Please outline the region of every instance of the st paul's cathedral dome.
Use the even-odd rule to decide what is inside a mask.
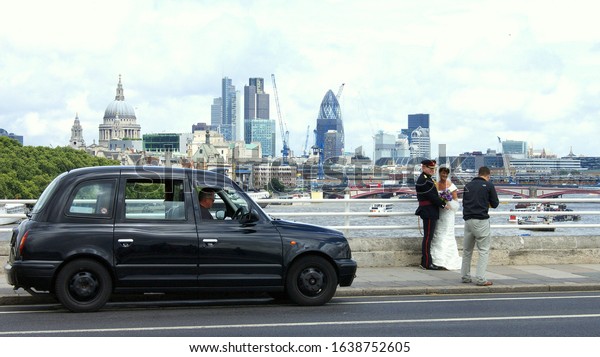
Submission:
[[[123,88],[121,81],[121,75],[119,75],[119,80],[117,88],[115,100],[108,105],[105,111],[103,122],[99,127],[99,143],[101,146],[108,147],[111,140],[135,139],[140,139],[141,128],[137,121],[136,115],[132,106],[125,102]]]

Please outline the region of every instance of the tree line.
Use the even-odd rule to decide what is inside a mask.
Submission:
[[[58,175],[63,172],[82,167],[96,166],[119,165],[118,161],[92,156],[83,151],[73,149],[69,147],[58,147],[54,148],[39,146],[23,146],[18,142],[7,137],[0,137],[0,199],[37,199],[49,183]]]

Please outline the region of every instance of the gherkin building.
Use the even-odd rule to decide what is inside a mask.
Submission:
[[[342,120],[341,109],[338,100],[331,89],[325,95],[321,104],[317,121],[317,126],[315,131],[316,137],[316,146],[322,153],[325,160],[329,158],[337,157],[342,155],[344,151],[344,132]]]

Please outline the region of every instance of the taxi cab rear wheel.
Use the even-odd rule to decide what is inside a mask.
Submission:
[[[112,280],[107,270],[98,262],[88,259],[80,259],[69,263],[58,273],[55,285],[55,293],[58,300],[68,309],[74,312],[91,312],[99,310],[108,300],[112,291]]]
[[[332,298],[336,291],[338,282],[336,272],[332,265],[326,259],[316,256],[307,256],[300,259],[291,266],[288,272],[286,280],[286,290],[290,299],[300,305],[314,306],[326,304]]]

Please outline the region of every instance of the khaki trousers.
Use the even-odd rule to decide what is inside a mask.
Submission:
[[[482,283],[486,281],[486,274],[489,258],[489,252],[491,245],[491,236],[489,219],[470,219],[465,221],[464,230],[463,249],[461,273],[463,281],[467,281],[471,279],[470,271],[472,258],[474,247],[476,244],[479,254],[479,258],[477,263],[476,274],[475,278],[477,283]]]

